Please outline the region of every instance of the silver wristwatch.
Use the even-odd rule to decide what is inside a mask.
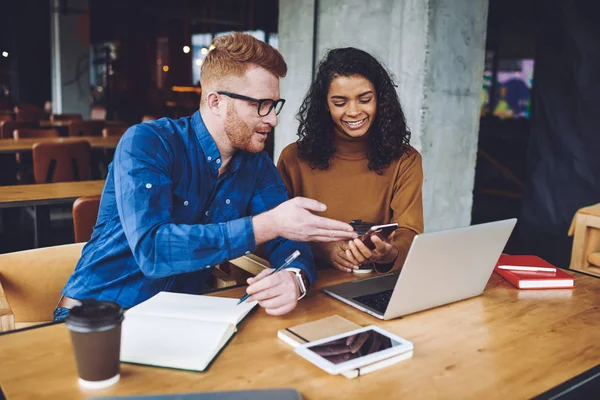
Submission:
[[[307,291],[306,286],[304,282],[304,280],[301,273],[301,269],[292,267],[288,268],[286,268],[286,270],[294,273],[296,279],[300,294],[298,298],[299,301],[301,299],[306,295]]]

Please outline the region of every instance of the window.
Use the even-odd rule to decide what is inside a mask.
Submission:
[[[192,77],[194,85],[199,86],[200,84],[200,73],[202,64],[210,49],[213,39],[213,35],[209,33],[200,33],[192,35]],[[250,34],[260,41],[265,41],[274,48],[278,48],[278,33],[269,33],[268,38],[264,30],[255,30],[253,31],[246,31],[244,32]],[[220,32],[214,35],[215,38],[233,32]]]
[[[492,84],[494,80],[492,64],[494,55],[493,52],[486,52],[486,67],[484,72],[481,116],[492,115],[502,119],[519,118],[529,118],[530,114],[531,94],[533,79],[534,59],[502,59],[498,60],[498,66],[495,79],[495,91],[492,91]],[[493,92],[494,99],[491,98]]]

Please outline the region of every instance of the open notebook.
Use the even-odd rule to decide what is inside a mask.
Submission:
[[[236,325],[256,306],[256,302],[243,303],[236,306],[239,299],[161,292],[151,298],[126,311],[122,328],[121,351],[120,360],[124,362],[187,370],[204,371],[237,330]]]

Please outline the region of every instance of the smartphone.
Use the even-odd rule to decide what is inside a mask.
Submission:
[[[350,370],[366,366],[404,353],[410,359],[414,348],[412,343],[377,326],[372,325],[337,335],[300,345],[295,348],[296,353],[330,374],[338,374]]]
[[[372,236],[375,235],[379,237],[384,242],[389,236],[393,232],[398,228],[398,223],[391,223],[389,224],[379,225],[375,225],[370,228],[366,233],[361,236],[361,240],[365,245],[365,246],[371,250],[375,248],[375,246],[371,239]]]

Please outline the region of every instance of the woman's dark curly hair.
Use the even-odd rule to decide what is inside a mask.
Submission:
[[[327,108],[327,97],[331,82],[338,76],[346,76],[359,75],[369,80],[376,89],[377,105],[376,117],[371,126],[368,138],[368,168],[380,174],[394,160],[410,150],[410,132],[407,127],[405,117],[396,92],[394,82],[384,67],[372,56],[366,52],[352,47],[330,50],[319,65],[316,77],[301,105],[297,118],[299,122],[297,146],[300,158],[308,161],[312,168],[328,169],[330,160],[336,151],[334,143],[334,123]]]

